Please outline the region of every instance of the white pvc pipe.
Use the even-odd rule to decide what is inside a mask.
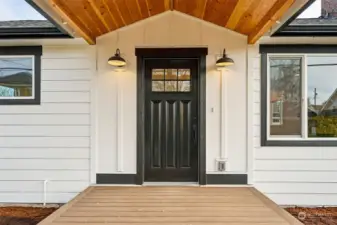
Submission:
[[[47,200],[47,185],[49,181],[48,180],[44,180],[43,189],[44,190],[43,193],[43,206],[46,206]]]
[[[228,142],[227,138],[228,126],[227,121],[228,123],[227,106],[227,92],[227,75],[229,74],[225,74],[225,69],[221,68],[220,71],[221,86],[220,95],[221,102],[220,119],[221,120],[220,125],[221,125],[220,132],[221,132],[220,139],[220,159],[223,160],[227,160],[228,154],[228,148],[227,146]]]
[[[122,75],[119,71],[117,74],[118,78],[117,76],[117,171],[119,172],[123,172],[123,89],[122,85],[123,85],[122,79]]]

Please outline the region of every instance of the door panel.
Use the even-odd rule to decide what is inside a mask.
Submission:
[[[198,124],[197,123],[197,88],[196,83],[198,69],[196,60],[191,59],[187,60],[175,59],[155,59],[149,61],[146,65],[146,77],[145,132],[145,181],[197,181],[198,177],[198,149],[196,137]]]

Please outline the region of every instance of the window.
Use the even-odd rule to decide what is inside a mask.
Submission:
[[[277,45],[273,46],[267,45],[262,45],[259,50],[262,53],[261,84],[261,145],[282,146],[337,146],[337,46],[310,46],[300,45],[288,46]]]
[[[31,46],[27,47],[0,47],[0,104],[40,104],[40,59],[42,51],[41,46]]]
[[[337,55],[307,55],[307,92],[308,114],[308,137],[311,138],[319,137],[330,138],[337,138],[337,73],[336,75],[337,67]]]
[[[301,63],[302,59],[298,57],[269,57],[269,85],[270,121],[270,136],[279,135],[301,135],[301,98],[300,83]]]
[[[152,72],[152,91],[155,92],[191,92],[190,69],[153,69]]]

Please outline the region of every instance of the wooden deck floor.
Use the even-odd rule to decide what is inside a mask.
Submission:
[[[285,211],[263,195],[254,188],[246,187],[167,187],[160,186],[151,187],[90,187],[44,220],[38,225],[78,225],[82,224],[97,225],[124,225],[128,224],[135,225],[143,225],[147,224],[160,225],[274,225],[297,225],[302,224]]]

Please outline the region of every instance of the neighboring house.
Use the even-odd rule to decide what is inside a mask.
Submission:
[[[202,185],[221,184],[253,185],[280,205],[337,205],[337,139],[330,136],[317,136],[318,131],[330,133],[334,128],[334,118],[320,122],[312,122],[312,118],[331,106],[322,106],[336,88],[335,67],[337,63],[337,27],[332,13],[315,19],[296,19],[313,1],[299,0],[272,1],[268,0],[208,1],[181,1],[159,0],[135,1],[102,1],[34,0],[29,2],[52,22],[32,21],[0,22],[0,202],[66,202],[90,184],[143,184],[147,182],[194,182]],[[216,61],[222,57],[223,49],[235,64],[224,69],[216,68]],[[117,52],[127,62],[125,67],[112,67],[107,60]],[[110,63],[124,63],[121,59]]]

